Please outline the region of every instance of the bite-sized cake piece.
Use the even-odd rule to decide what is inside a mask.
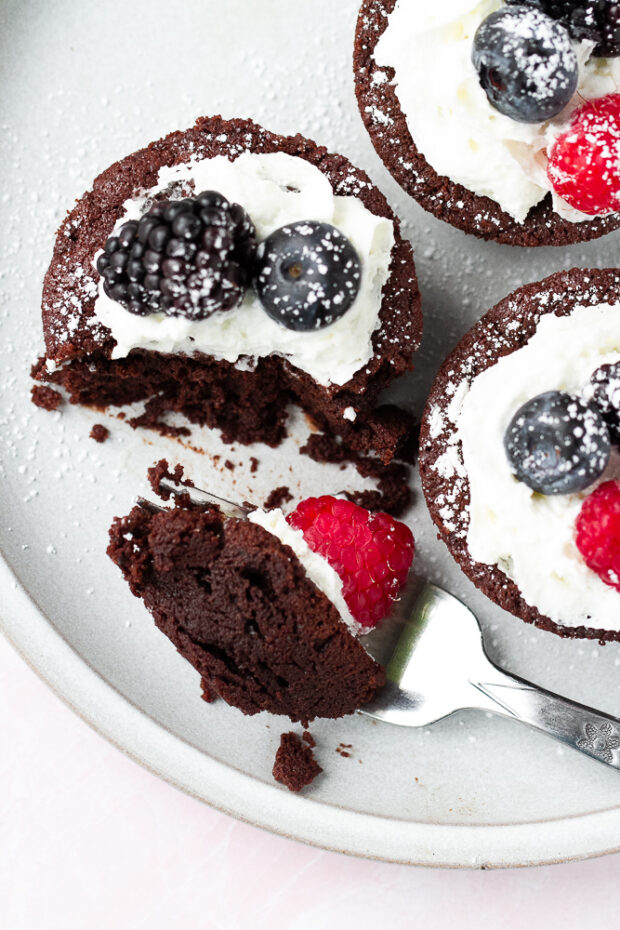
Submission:
[[[109,557],[119,566],[134,595],[143,599],[158,626],[201,675],[205,697],[219,696],[249,715],[264,710],[301,720],[348,715],[370,700],[385,681],[383,669],[366,653],[358,636],[386,617],[406,580],[413,557],[413,538],[408,527],[385,514],[372,514],[350,501],[327,497],[306,499],[287,517],[279,510],[251,510],[246,519],[224,516],[217,508],[200,506],[181,494],[173,508],[162,510],[136,505],[126,517],[116,519],[110,531]],[[151,472],[157,481],[167,473],[164,462]],[[177,468],[173,478],[178,481],[182,472]]]
[[[361,114],[378,153],[397,182],[429,212],[463,230],[482,238],[520,246],[563,245],[592,239],[620,226],[620,34],[617,4],[586,0],[559,2],[552,0],[452,0],[423,4],[408,0],[363,0],[358,19],[354,58],[356,89]]]
[[[225,441],[278,443],[285,435],[286,407],[298,403],[323,430],[341,436],[348,448],[378,454],[386,463],[405,440],[411,418],[376,406],[379,392],[410,367],[421,336],[421,310],[411,246],[400,237],[398,221],[364,172],[305,138],[275,136],[248,120],[199,119],[193,128],[172,134],[113,165],[100,175],[61,225],[44,285],[42,305],[45,355],[34,369],[35,378],[64,386],[72,403],[117,406],[145,400],[145,411],[130,422],[169,430],[166,415],[179,412],[194,422],[220,428]]]
[[[433,385],[423,419],[420,443],[420,467],[427,503],[442,538],[465,573],[491,599],[524,620],[565,637],[581,637],[620,641],[620,302],[620,273],[616,270],[573,270],[524,286],[492,309],[468,332],[442,366]]]
[[[293,731],[281,735],[280,745],[277,751],[272,773],[276,781],[281,783],[294,792],[298,792],[311,783],[322,770],[314,758],[312,747],[302,741]]]

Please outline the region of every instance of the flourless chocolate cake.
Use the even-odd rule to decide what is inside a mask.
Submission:
[[[602,642],[620,640],[620,455],[620,276],[617,269],[572,269],[520,288],[492,309],[466,334],[443,364],[430,391],[420,435],[420,471],[427,504],[440,536],[464,572],[491,599],[521,619],[563,637],[596,639]]]
[[[219,697],[249,715],[265,710],[305,722],[317,717],[337,718],[351,713],[372,699],[385,680],[384,670],[365,650],[359,636],[385,618],[405,582],[415,551],[410,529],[386,514],[372,514],[350,501],[327,497],[305,499],[286,517],[278,510],[249,510],[247,519],[226,516],[216,507],[198,504],[183,492],[168,509],[143,503],[135,506],[126,517],[114,519],[107,553],[122,572],[133,594],[143,600],[158,627],[200,674],[205,701]],[[180,466],[171,473],[164,460],[149,472],[153,488],[165,498],[170,496],[159,486],[163,477],[183,481]]]

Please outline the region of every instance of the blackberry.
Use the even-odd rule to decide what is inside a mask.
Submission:
[[[609,429],[612,442],[616,445],[620,445],[620,362],[604,365],[595,371],[591,378],[588,394],[599,409]]]
[[[584,490],[601,476],[610,458],[610,440],[608,428],[596,406],[565,392],[551,391],[537,396],[522,406],[512,418],[504,438],[504,446],[515,477],[535,491],[546,495],[565,494]]]
[[[609,0],[505,0],[510,5],[521,3],[538,9],[567,26],[571,36],[578,40],[589,40],[597,43],[593,53],[597,57],[616,57],[620,55],[620,3]]]
[[[472,61],[491,105],[500,112],[516,121],[527,123],[539,123],[550,119],[560,113],[572,98],[578,83],[578,60],[567,30],[563,25],[536,9],[526,5],[518,5],[495,11],[481,23],[474,37]]]
[[[255,228],[250,218],[240,205],[231,203],[218,192],[206,191],[193,198],[156,202],[140,220],[126,222],[107,241],[97,261],[97,269],[102,276],[105,293],[132,313],[140,315],[161,311],[170,316],[183,316],[195,320],[205,319],[213,313],[232,309],[241,303],[249,281],[256,248]]]
[[[254,283],[260,301],[269,316],[289,329],[296,331],[312,331],[328,326],[344,315],[356,298],[361,280],[361,265],[353,245],[339,229],[327,223],[305,220],[276,229],[258,248]]]

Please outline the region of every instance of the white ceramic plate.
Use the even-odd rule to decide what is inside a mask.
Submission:
[[[463,713],[423,731],[390,728],[359,717],[312,725],[325,775],[303,796],[295,797],[273,783],[270,772],[278,737],[291,723],[265,715],[248,719],[220,702],[208,707],[200,700],[198,676],[156,629],[105,555],[107,528],[114,515],[126,512],[134,495],[145,491],[145,468],[163,454],[187,464],[197,480],[226,495],[264,500],[266,491],[282,483],[309,493],[360,483],[355,474],[317,466],[298,455],[296,439],[279,452],[222,447],[217,437],[197,430],[192,442],[221,459],[218,466],[208,457],[148,433],[134,433],[119,421],[79,408],[48,415],[30,404],[28,369],[40,350],[39,288],[62,214],[107,164],[173,129],[187,127],[199,114],[248,115],[278,132],[303,132],[367,169],[392,202],[414,244],[424,297],[426,335],[416,374],[399,388],[399,395],[419,411],[440,361],[479,314],[516,286],[570,265],[610,265],[617,261],[618,234],[597,243],[560,250],[521,251],[475,241],[431,219],[401,193],[377,160],[356,110],[350,66],[357,0],[187,0],[181,5],[158,0],[111,0],[103,4],[4,1],[1,16],[0,360],[0,597],[3,628],[30,663],[87,721],[153,771],[222,810],[275,831],[328,848],[401,862],[457,866],[501,866],[547,862],[599,854],[620,847],[620,776],[510,721]],[[620,647],[565,641],[531,629],[489,604],[460,574],[435,538],[419,490],[410,519],[418,542],[418,566],[473,607],[482,619],[493,655],[517,673],[612,713],[620,714]],[[87,437],[93,422],[111,425],[112,438],[101,447]],[[251,453],[262,463],[254,476],[246,463]],[[340,743],[353,744],[348,758],[336,753]],[[221,467],[226,457],[239,465],[233,472]]]

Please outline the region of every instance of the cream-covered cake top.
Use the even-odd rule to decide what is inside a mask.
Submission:
[[[568,221],[579,222],[593,218],[571,206],[556,194],[547,174],[548,153],[553,144],[568,128],[575,110],[584,103],[618,91],[620,87],[620,58],[593,57],[594,42],[572,41],[579,68],[578,84],[572,99],[556,117],[541,123],[520,122],[500,112],[491,105],[472,62],[472,48],[475,34],[484,19],[504,6],[499,0],[442,0],[438,3],[418,3],[413,0],[398,0],[373,53],[377,66],[394,68],[396,93],[416,147],[439,175],[448,177],[479,196],[488,196],[519,222],[523,222],[531,209],[552,193],[554,211]]]
[[[281,356],[323,385],[343,385],[373,357],[372,335],[380,326],[381,292],[387,280],[395,238],[392,220],[372,214],[356,196],[336,196],[327,177],[307,160],[284,153],[259,154],[246,151],[233,161],[223,156],[196,160],[160,169],[156,186],[127,201],[115,230],[129,220],[140,219],[155,195],[189,186],[195,191],[213,190],[242,205],[254,223],[259,242],[283,226],[303,220],[314,220],[331,224],[349,238],[361,263],[361,279],[357,296],[348,311],[334,323],[316,331],[300,332],[285,328],[265,313],[254,290],[249,287],[240,306],[198,320],[156,312],[144,316],[133,314],[105,294],[102,280],[95,306],[95,317],[109,329],[117,343],[112,357],[123,358],[135,347],[174,355],[201,353],[251,369],[259,359],[273,354]]]

